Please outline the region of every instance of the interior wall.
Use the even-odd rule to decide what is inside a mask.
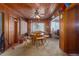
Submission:
[[[4,30],[5,34],[5,41],[6,45],[5,43],[6,47],[5,45],[6,49],[12,46],[16,43],[18,42],[19,37],[23,34],[27,32],[27,21],[26,23],[23,19],[19,20],[21,19],[17,16],[16,15],[16,14],[9,13],[4,13],[5,15],[4,19],[5,18],[4,20],[5,24],[4,22],[5,26],[4,25],[5,32]],[[6,19],[7,19],[7,20],[6,21]],[[5,28],[6,28],[6,29],[5,30]]]
[[[78,54],[79,52],[79,5],[77,6],[76,7],[76,12],[75,16],[76,16],[75,24],[75,28],[76,36],[75,34],[77,42],[76,43],[76,49]]]
[[[66,30],[66,26],[67,22],[66,24],[67,20],[67,11],[66,11],[61,15],[63,15],[62,20],[60,17],[60,48],[64,51],[68,50],[67,49],[66,45],[67,45],[66,32],[67,34]]]
[[[43,22],[45,23],[45,33],[46,31],[49,35],[51,32],[51,20],[49,19],[47,19]]]
[[[9,45],[13,45],[14,43],[14,36],[15,38],[14,33],[15,35],[14,30],[14,18],[9,16]]]
[[[4,29],[5,27],[4,31],[5,41],[5,48],[6,50],[9,46],[9,18],[7,13],[5,13],[4,16]]]
[[[14,35],[18,33],[19,34],[18,30],[15,34],[15,27],[17,31],[17,27],[19,30],[19,27],[15,24],[19,22],[14,23],[16,22],[13,20],[16,20],[12,17],[16,16],[17,18],[16,14],[13,14],[6,11],[8,10],[3,10],[4,16],[4,31],[5,43],[5,50],[12,46],[15,42],[16,41],[15,37],[18,37]]]
[[[30,33],[31,31],[31,23],[29,19],[27,22],[27,33]]]
[[[19,36],[20,32],[19,26],[20,28],[19,24],[19,20],[18,17],[20,17],[20,16],[17,11],[10,8],[5,5],[1,4],[0,5],[0,12],[4,13],[3,18],[4,16],[3,25],[3,29],[5,41],[5,50],[12,46],[14,42],[15,43],[18,39],[16,38],[20,36],[20,34]],[[14,18],[13,21],[11,17],[17,18],[17,22],[14,21]]]
[[[79,41],[78,38],[79,40],[78,36],[79,32],[78,28],[79,29],[78,23],[79,25],[79,17],[78,13],[79,15],[78,11],[79,12],[78,8],[79,8],[79,6],[78,6],[77,5],[69,9],[64,11],[63,16],[63,17],[60,21],[60,48],[65,52],[69,54],[70,52],[70,54],[79,53],[79,48],[78,50],[79,47],[79,43],[78,45]]]

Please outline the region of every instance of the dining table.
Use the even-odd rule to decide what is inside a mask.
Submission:
[[[49,36],[42,33],[32,33],[31,36],[32,41],[33,45],[44,45],[44,44]]]

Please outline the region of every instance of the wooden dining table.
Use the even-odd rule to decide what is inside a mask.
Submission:
[[[41,34],[37,33],[39,34],[35,33],[34,34],[32,33],[31,37],[33,45],[36,45],[37,41],[39,45],[43,45],[44,45],[44,44],[46,41],[47,37],[48,37],[50,36],[43,34]],[[41,44],[39,44],[39,43],[40,43]]]

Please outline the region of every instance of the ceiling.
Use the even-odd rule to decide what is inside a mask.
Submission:
[[[22,17],[24,17],[30,19],[34,19],[34,14],[36,9],[38,8],[39,14],[42,20],[43,19],[48,18],[54,11],[56,9],[57,5],[58,4],[52,3],[53,4],[49,3],[9,3],[5,4],[1,4],[2,6],[6,6],[7,8],[12,9],[12,10],[17,12],[18,13],[22,15]]]

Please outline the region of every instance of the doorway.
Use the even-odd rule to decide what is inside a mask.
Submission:
[[[51,20],[51,33],[53,38],[58,39],[59,39],[59,29],[60,31],[59,26],[59,16],[55,17],[55,18]]]

